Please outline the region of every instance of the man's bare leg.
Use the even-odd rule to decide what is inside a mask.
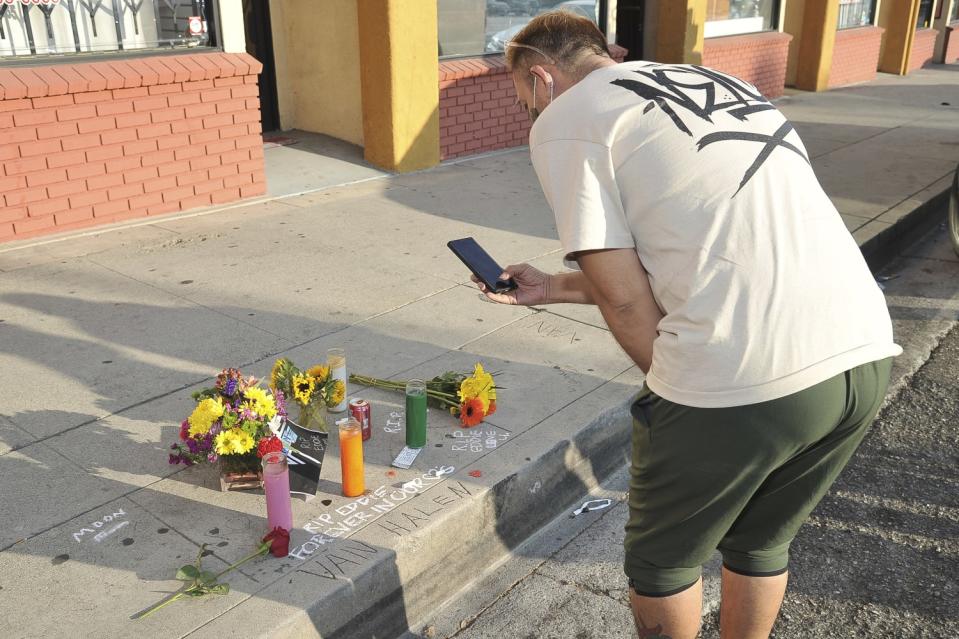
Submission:
[[[647,597],[638,595],[630,588],[630,599],[636,625],[640,638],[694,639],[698,633],[702,615],[702,578],[696,584],[677,594],[664,597]]]
[[[788,579],[788,573],[765,577],[749,577],[732,572],[723,567],[722,574],[722,597],[720,613],[721,639],[765,639],[769,636],[781,606]]]

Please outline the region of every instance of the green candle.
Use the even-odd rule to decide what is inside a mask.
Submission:
[[[413,379],[406,384],[406,445],[411,448],[423,448],[426,444],[427,420],[427,398],[425,381]]]

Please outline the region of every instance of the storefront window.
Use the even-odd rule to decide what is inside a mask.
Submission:
[[[954,22],[959,21],[959,0],[955,0],[952,5],[951,15],[950,18],[950,22]]]
[[[837,29],[856,28],[873,24],[874,15],[876,0],[840,0]]]
[[[0,61],[40,55],[73,54],[187,47],[214,46],[213,13],[210,0],[0,0]]]
[[[935,4],[935,0],[920,0],[918,17],[917,22],[917,29],[921,29],[930,28],[932,25],[932,17],[933,5]]]
[[[545,11],[557,9],[567,10],[590,19],[598,23],[600,0],[438,0],[439,57],[467,56],[503,52],[505,44],[535,16]]]
[[[778,0],[708,0],[706,22],[704,30],[704,37],[716,37],[773,30],[778,29]]]

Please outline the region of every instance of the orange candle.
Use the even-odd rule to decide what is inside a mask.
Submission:
[[[361,495],[365,492],[362,431],[360,423],[353,417],[338,421],[339,431],[340,454],[342,477],[342,485],[343,495],[347,497],[356,497]]]

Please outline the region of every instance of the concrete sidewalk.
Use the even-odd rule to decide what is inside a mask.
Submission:
[[[0,532],[0,629],[8,636],[394,636],[403,632],[627,460],[627,404],[643,377],[615,344],[595,309],[583,307],[511,308],[487,303],[472,286],[462,265],[444,246],[449,239],[472,235],[504,263],[528,261],[548,271],[561,267],[555,229],[524,149],[313,193],[29,245],[0,247],[0,444],[5,524]],[[294,502],[293,554],[285,559],[260,559],[229,575],[230,595],[174,604],[142,622],[133,616],[179,587],[172,574],[209,543],[208,569],[219,570],[247,553],[265,531],[265,508],[259,492],[220,493],[213,468],[169,467],[165,453],[192,406],[190,394],[226,365],[264,377],[278,356],[315,364],[335,345],[347,349],[349,370],[382,377],[427,377],[482,362],[503,386],[497,414],[473,431],[462,431],[450,416],[431,412],[428,444],[409,472],[388,467],[404,441],[391,425],[402,397],[351,387],[350,393],[372,399],[375,431],[366,448],[369,502],[341,498],[336,442],[328,453],[316,499]],[[779,102],[807,144],[815,169],[859,243],[877,254],[940,200],[959,155],[959,67],[953,65],[823,94],[795,94]],[[931,345],[909,339],[911,322],[930,321],[924,314],[896,320],[907,354],[897,362],[897,376],[906,375]],[[484,433],[465,446],[461,434]]]

